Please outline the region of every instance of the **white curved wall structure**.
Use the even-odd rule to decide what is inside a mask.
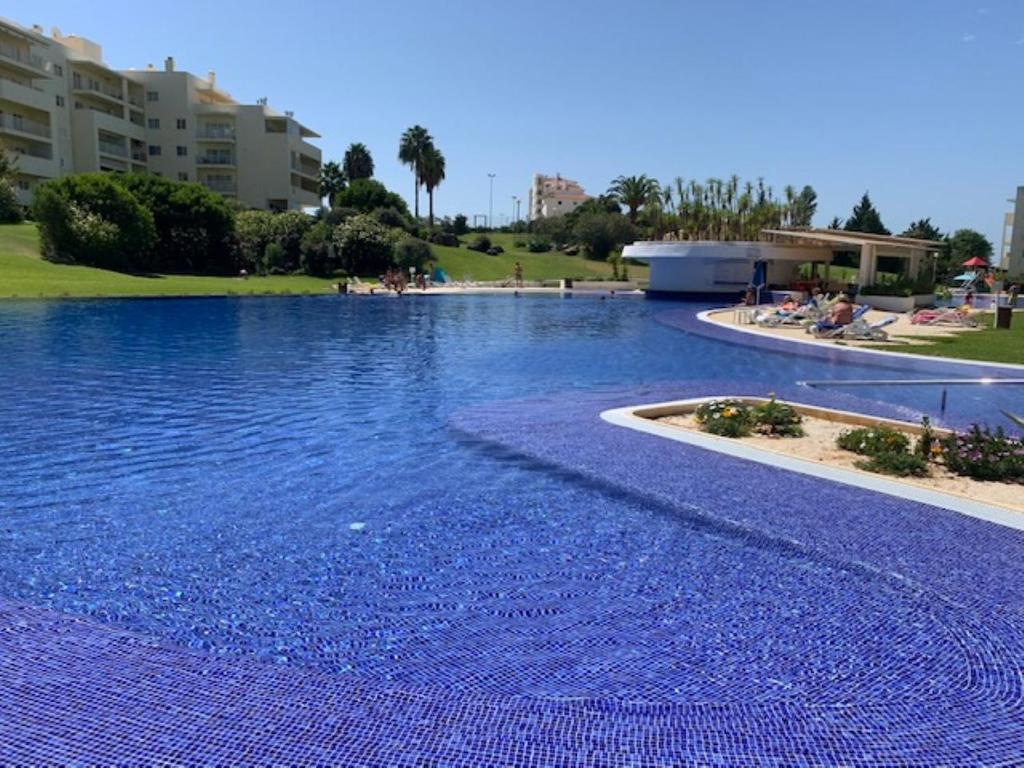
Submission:
[[[814,261],[827,262],[832,258],[830,248],[799,245],[782,245],[764,242],[674,241],[644,241],[625,246],[622,256],[650,264],[649,290],[657,292],[695,294],[716,294],[739,295],[752,281],[755,262],[762,261],[767,264],[767,282],[772,283],[785,283],[793,279],[797,264]]]

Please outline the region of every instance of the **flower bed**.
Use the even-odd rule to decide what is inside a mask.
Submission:
[[[744,397],[689,403],[636,411],[637,415],[687,430],[703,432],[761,449],[838,468],[885,475],[894,480],[1024,512],[1024,441],[1001,432],[978,427],[964,434],[933,428],[926,420],[920,425],[863,416],[766,398]],[[784,429],[768,428],[762,421],[778,419],[783,413]]]

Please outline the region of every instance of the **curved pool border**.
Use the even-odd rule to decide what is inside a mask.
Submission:
[[[728,307],[715,307],[695,312],[689,309],[668,310],[656,316],[657,321],[667,326],[719,341],[832,362],[859,364],[904,372],[913,371],[927,374],[960,376],[972,373],[978,377],[1019,377],[1024,371],[1024,365],[1010,364],[954,358],[939,358],[901,352],[825,344],[806,339],[770,336],[748,329],[727,326],[709,319],[709,314],[731,309]]]

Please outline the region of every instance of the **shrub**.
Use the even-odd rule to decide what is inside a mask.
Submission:
[[[942,454],[947,468],[954,473],[980,480],[1024,483],[1024,440],[1006,435],[1001,427],[994,432],[987,427],[983,428],[976,424],[966,433],[949,435],[941,440]]]
[[[490,255],[494,256],[499,255],[504,252],[504,248],[499,245],[493,245],[485,251]]]
[[[251,272],[256,273],[262,271],[264,255],[268,244],[274,241],[275,233],[274,214],[267,211],[251,210],[238,213],[235,220],[236,237],[239,255],[242,265]]]
[[[271,233],[274,241],[281,249],[280,266],[289,272],[297,269],[300,265],[303,238],[313,225],[314,221],[310,216],[300,211],[287,211],[273,214],[271,221]]]
[[[547,236],[535,234],[531,236],[527,244],[528,251],[532,253],[541,253],[550,252],[552,245],[551,241]]]
[[[887,426],[876,426],[870,427],[858,428],[841,433],[837,439],[837,445],[842,449],[866,456],[875,456],[885,453],[907,453],[910,446],[910,440],[905,434]]]
[[[378,275],[393,264],[394,239],[392,234],[371,216],[364,214],[359,214],[349,219],[335,231],[333,241],[337,249],[342,268],[350,275]]]
[[[407,271],[409,267],[416,267],[417,271],[422,271],[424,267],[432,258],[432,252],[429,244],[422,240],[410,237],[405,237],[396,244],[394,251],[397,265]]]
[[[0,223],[16,223],[21,221],[23,217],[23,209],[18,199],[13,185],[5,179],[0,178]]]
[[[407,231],[414,228],[411,219],[396,208],[392,206],[375,209],[372,214],[377,221],[384,226],[390,228],[400,228]]]
[[[460,244],[457,236],[454,234],[446,232],[433,232],[428,237],[429,242],[434,244],[457,248]]]
[[[44,258],[130,272],[148,271],[152,265],[152,248],[157,237],[152,214],[111,175],[98,173],[86,173],[68,176],[38,185],[35,190],[32,210],[34,219],[38,222]]]
[[[805,433],[802,427],[802,418],[793,407],[787,404],[777,402],[773,395],[769,401],[753,408],[752,419],[757,431],[767,435],[793,437],[803,436]]]
[[[517,238],[513,240],[513,247],[517,249],[522,249],[528,246],[525,240]]]
[[[919,477],[928,475],[928,462],[925,457],[917,453],[883,452],[854,463],[857,468],[867,471],[896,476],[914,476]]]
[[[702,426],[703,430],[712,434],[735,438],[751,435],[752,425],[751,410],[748,405],[736,400],[716,400],[700,404],[695,411],[696,421]]]
[[[466,247],[471,250],[483,253],[486,253],[492,246],[491,242],[489,237],[483,234],[478,234],[470,240]]]
[[[285,261],[286,257],[284,249],[276,242],[271,242],[266,245],[263,256],[260,273],[277,274],[283,274],[287,272],[285,265]]]
[[[458,214],[453,218],[452,225],[452,232],[457,236],[467,234],[469,230],[467,217],[463,214]]]
[[[174,181],[148,174],[128,174],[116,177],[118,182],[132,194],[152,214],[156,235],[153,250],[152,268],[161,272],[184,272],[196,274],[233,274],[238,268],[234,237],[235,225],[235,214],[223,197],[200,184]]]
[[[301,246],[300,267],[307,274],[317,276],[328,276],[333,272],[332,253],[332,241],[334,229],[325,219],[315,223],[305,234],[302,239]]]

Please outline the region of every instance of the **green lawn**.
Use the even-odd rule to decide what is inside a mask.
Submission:
[[[40,259],[37,229],[32,223],[0,226],[0,298],[98,297],[200,295],[319,294],[332,291],[333,280],[299,275],[240,278],[172,275],[136,276],[88,267],[54,264]],[[610,265],[560,253],[533,254],[513,247],[513,241],[523,236],[495,233],[490,238],[507,249],[505,254],[490,256],[461,248],[432,246],[439,265],[455,280],[499,280],[513,276],[513,264],[518,260],[523,264],[525,280],[536,280],[611,276]],[[644,282],[647,278],[647,267],[630,266],[630,277]]]
[[[306,276],[280,276],[240,278],[175,275],[136,276],[87,267],[55,264],[42,260],[39,255],[38,235],[34,224],[0,225],[0,298],[20,297],[24,298],[134,296],[207,295],[314,294],[331,291],[334,281]]]
[[[994,315],[990,314],[979,315],[978,320],[983,329],[973,332],[962,333],[947,337],[918,337],[933,343],[899,347],[898,351],[915,354],[939,357],[953,357],[990,362],[1024,364],[1024,313],[1017,311],[1014,315],[1009,330],[992,328]],[[892,350],[892,347],[877,346],[875,348]]]
[[[551,280],[565,278],[610,278],[612,274],[611,266],[605,262],[593,261],[555,251],[544,253],[530,253],[524,248],[516,248],[513,243],[517,240],[526,240],[528,235],[504,233],[487,233],[492,242],[504,248],[505,252],[497,256],[490,256],[468,250],[464,245],[459,248],[432,246],[439,265],[453,280],[474,280],[481,281],[500,280],[512,277],[516,260],[523,264],[524,280]],[[648,267],[629,265],[629,278],[642,282],[648,279]],[[470,241],[475,235],[471,234],[459,238],[465,243]]]

